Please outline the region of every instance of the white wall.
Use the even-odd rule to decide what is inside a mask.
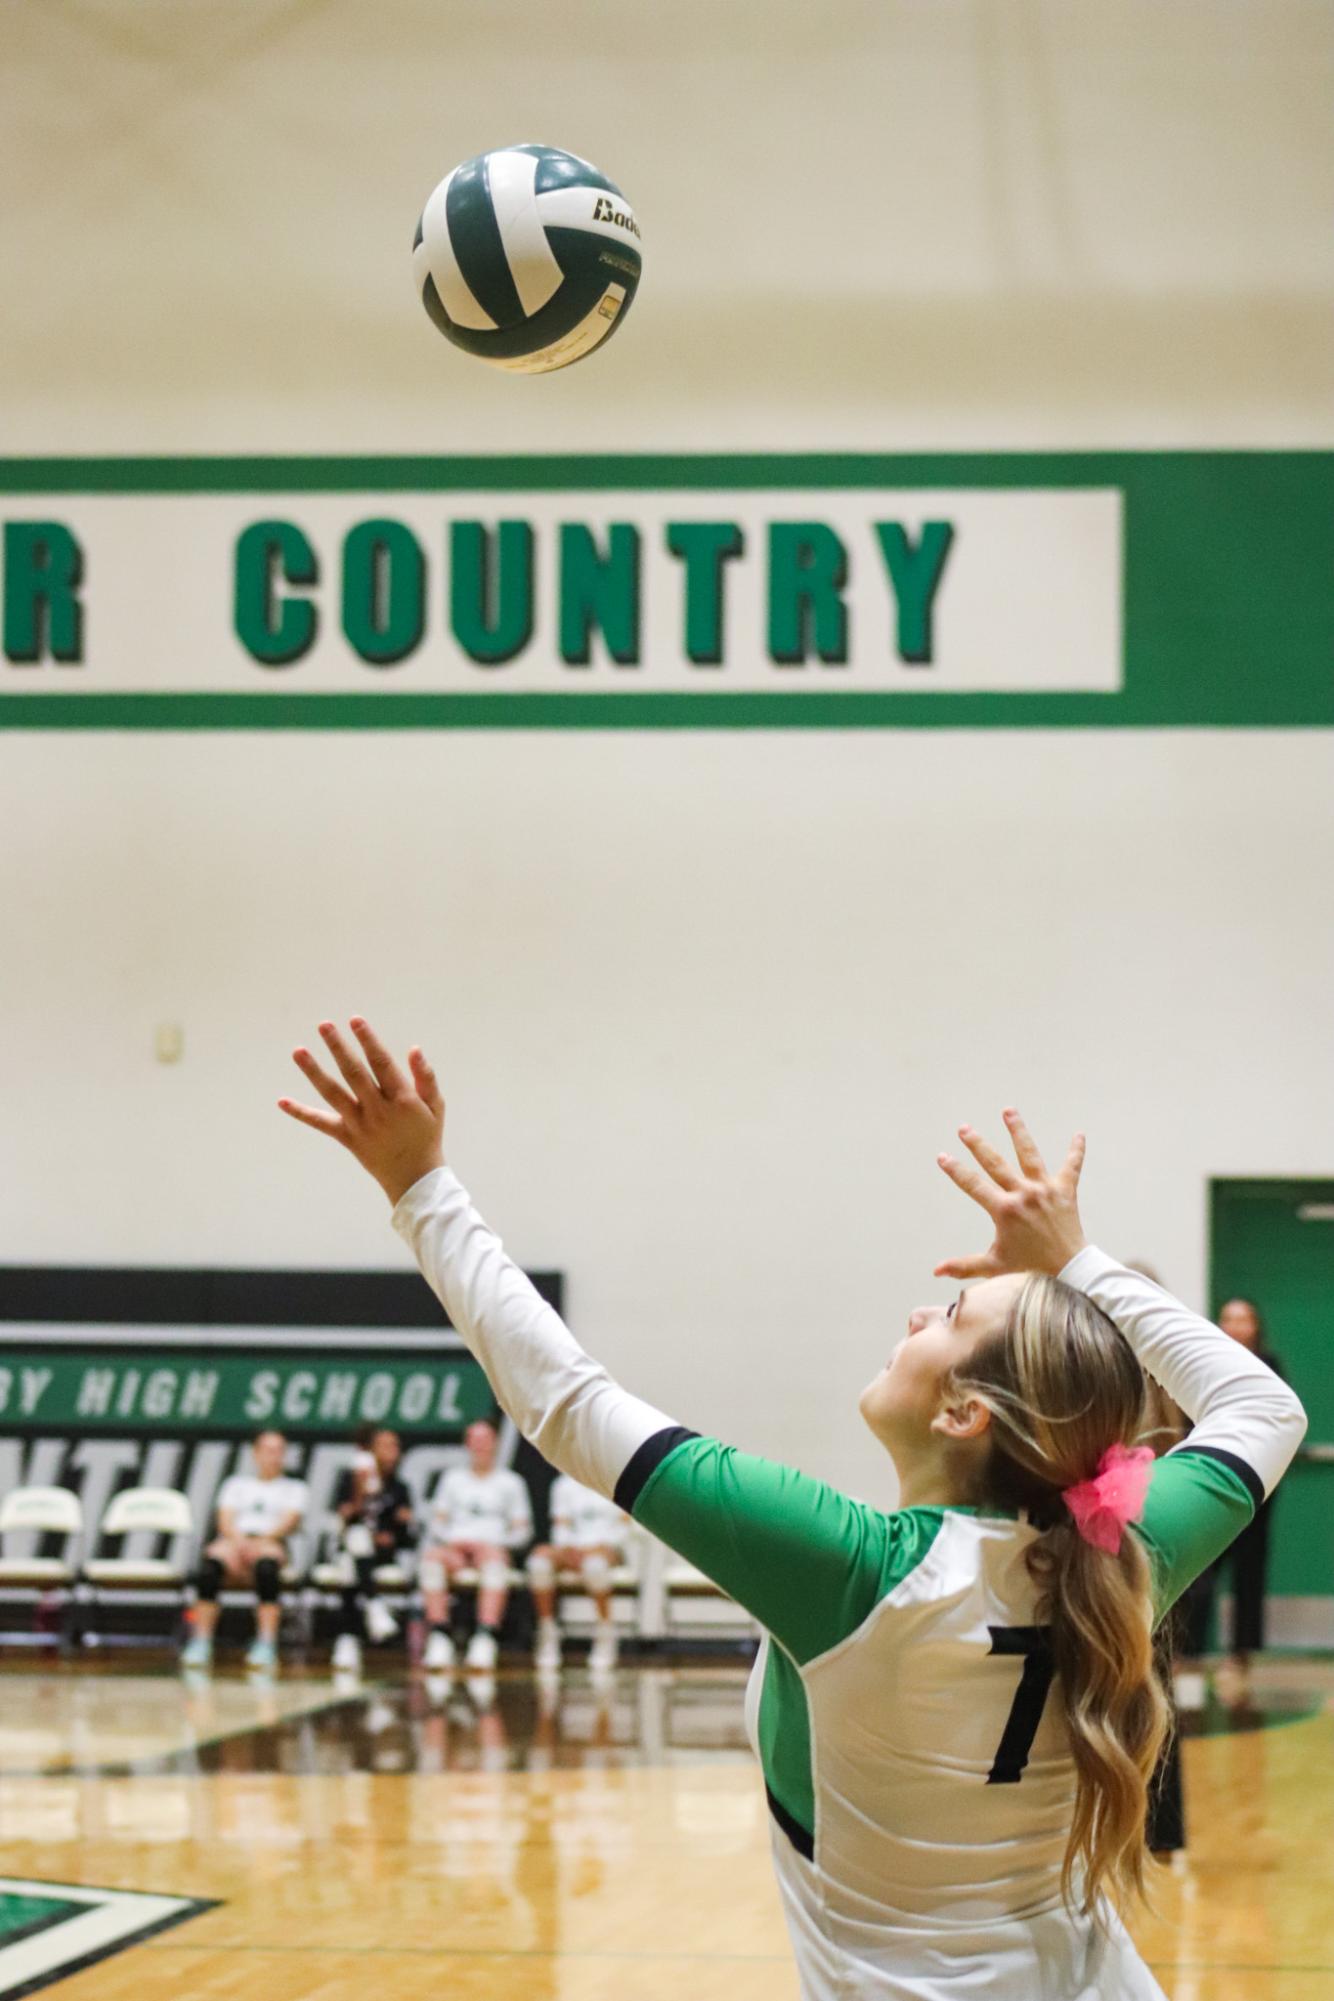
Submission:
[[[6,117],[0,125],[5,450],[433,450],[970,446],[1324,442],[1331,418],[1334,9],[1322,0],[796,0],[489,0],[475,7],[432,0],[85,0],[77,7],[12,0],[5,17]],[[409,244],[426,193],[464,155],[527,137],[567,146],[599,162],[638,207],[647,272],[630,321],[595,367],[519,384],[451,355],[412,298]]]
[[[931,1163],[956,1123],[1017,1099],[1052,1143],[1087,1126],[1089,1221],[1117,1250],[1151,1259],[1191,1295],[1202,1289],[1207,1175],[1334,1172],[1331,747],[1322,733],[921,733],[0,736],[0,1260],[375,1263],[395,1256],[376,1191],[272,1110],[290,1045],[325,1011],[367,1010],[398,1041],[421,1036],[449,1081],[455,1159],[525,1261],[565,1267],[575,1324],[636,1387],[691,1421],[884,1495],[887,1473],[859,1432],[853,1404],[941,1255],[981,1236]],[[1328,91],[1334,12],[1285,0],[1253,5],[640,7],[154,5],[11,12],[0,386],[6,451],[597,449],[1328,443],[1331,429]],[[528,134],[585,151],[621,180],[644,216],[648,273],[632,319],[604,357],[547,382],[495,378],[447,351],[410,297],[408,247],[420,199],[457,156]],[[185,1063],[152,1062],[158,1021],[185,1024]]]

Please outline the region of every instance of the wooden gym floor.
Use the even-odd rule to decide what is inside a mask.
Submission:
[[[796,1988],[768,1862],[767,1811],[741,1732],[742,1668],[627,1668],[603,1688],[572,1667],[553,1698],[524,1673],[505,1675],[476,1702],[463,1684],[394,1676],[350,1689],[311,1675],[253,1687],[232,1671],[189,1685],[170,1671],[21,1663],[0,1677],[0,1999],[43,1990],[59,2001],[530,2001],[795,2001]],[[1252,1700],[1228,1710],[1213,1701],[1185,1749],[1191,1848],[1159,1882],[1159,1915],[1136,1925],[1138,1940],[1172,2001],[1332,2001],[1334,1977],[1334,1665],[1274,1659],[1257,1672]],[[123,1893],[65,1930],[71,1897]],[[93,1943],[73,1972],[66,1936]],[[97,1945],[99,1923],[133,1942]]]

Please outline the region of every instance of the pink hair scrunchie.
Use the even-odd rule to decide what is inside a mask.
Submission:
[[[1119,1554],[1127,1524],[1141,1519],[1155,1455],[1148,1446],[1130,1448],[1116,1442],[1103,1453],[1096,1476],[1064,1490],[1063,1497],[1081,1536],[1090,1544],[1112,1555]]]

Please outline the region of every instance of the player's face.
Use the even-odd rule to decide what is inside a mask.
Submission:
[[[470,1426],[465,1434],[465,1442],[473,1471],[478,1474],[489,1472],[494,1464],[497,1440],[496,1432],[489,1424],[480,1421]]]
[[[281,1434],[274,1432],[265,1432],[254,1442],[253,1455],[259,1477],[266,1479],[275,1478],[282,1474],[285,1454],[285,1439]]]
[[[401,1443],[396,1433],[391,1431],[380,1431],[375,1434],[371,1447],[378,1471],[383,1476],[391,1475],[396,1469],[401,1456]]]
[[[951,1370],[966,1361],[978,1339],[1001,1328],[1024,1278],[1020,1273],[980,1282],[948,1303],[919,1307],[909,1315],[906,1338],[896,1347],[887,1365],[862,1392],[859,1409],[874,1434],[890,1451],[919,1449],[930,1441],[931,1420],[940,1412],[945,1381]]]
[[[1258,1319],[1254,1309],[1249,1302],[1243,1299],[1234,1299],[1226,1303],[1220,1311],[1219,1324],[1228,1335],[1253,1352],[1259,1348],[1260,1332]]]

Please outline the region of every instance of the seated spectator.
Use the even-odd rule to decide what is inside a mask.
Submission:
[[[257,1433],[252,1446],[255,1473],[234,1475],[224,1483],[217,1500],[217,1535],[204,1551],[196,1583],[193,1635],[181,1656],[185,1667],[207,1667],[211,1660],[219,1594],[224,1585],[239,1589],[253,1588],[258,1598],[256,1635],[246,1657],[248,1667],[266,1671],[276,1665],[280,1586],[287,1541],[300,1525],[307,1503],[306,1483],[284,1476],[286,1441],[282,1432],[270,1429]]]
[[[355,1580],[344,1591],[337,1639],[333,1651],[334,1669],[354,1672],[361,1664],[358,1616],[370,1641],[380,1644],[396,1635],[397,1621],[378,1596],[375,1573],[414,1540],[412,1495],[398,1472],[402,1443],[393,1429],[368,1427],[358,1436],[358,1455],[341,1477],[334,1498],[334,1509],[342,1523],[340,1547],[353,1566]]]
[[[450,1468],[442,1478],[432,1505],[432,1543],[423,1556],[420,1574],[429,1633],[422,1664],[429,1670],[444,1670],[454,1666],[454,1650],[449,1631],[450,1600],[449,1579],[463,1568],[476,1568],[479,1578],[477,1626],[468,1647],[465,1666],[488,1674],[495,1666],[507,1598],[510,1551],[526,1546],[533,1534],[530,1496],[519,1474],[495,1465],[498,1435],[492,1423],[479,1419],[464,1433],[469,1465]]]
[[[559,1668],[561,1648],[560,1632],[556,1617],[556,1572],[561,1571],[578,1575],[594,1602],[597,1622],[588,1665],[595,1671],[605,1671],[615,1665],[617,1644],[612,1615],[611,1571],[623,1559],[629,1517],[612,1501],[561,1473],[551,1489],[552,1543],[535,1548],[528,1559],[528,1576],[538,1616],[535,1666],[540,1673]]]

